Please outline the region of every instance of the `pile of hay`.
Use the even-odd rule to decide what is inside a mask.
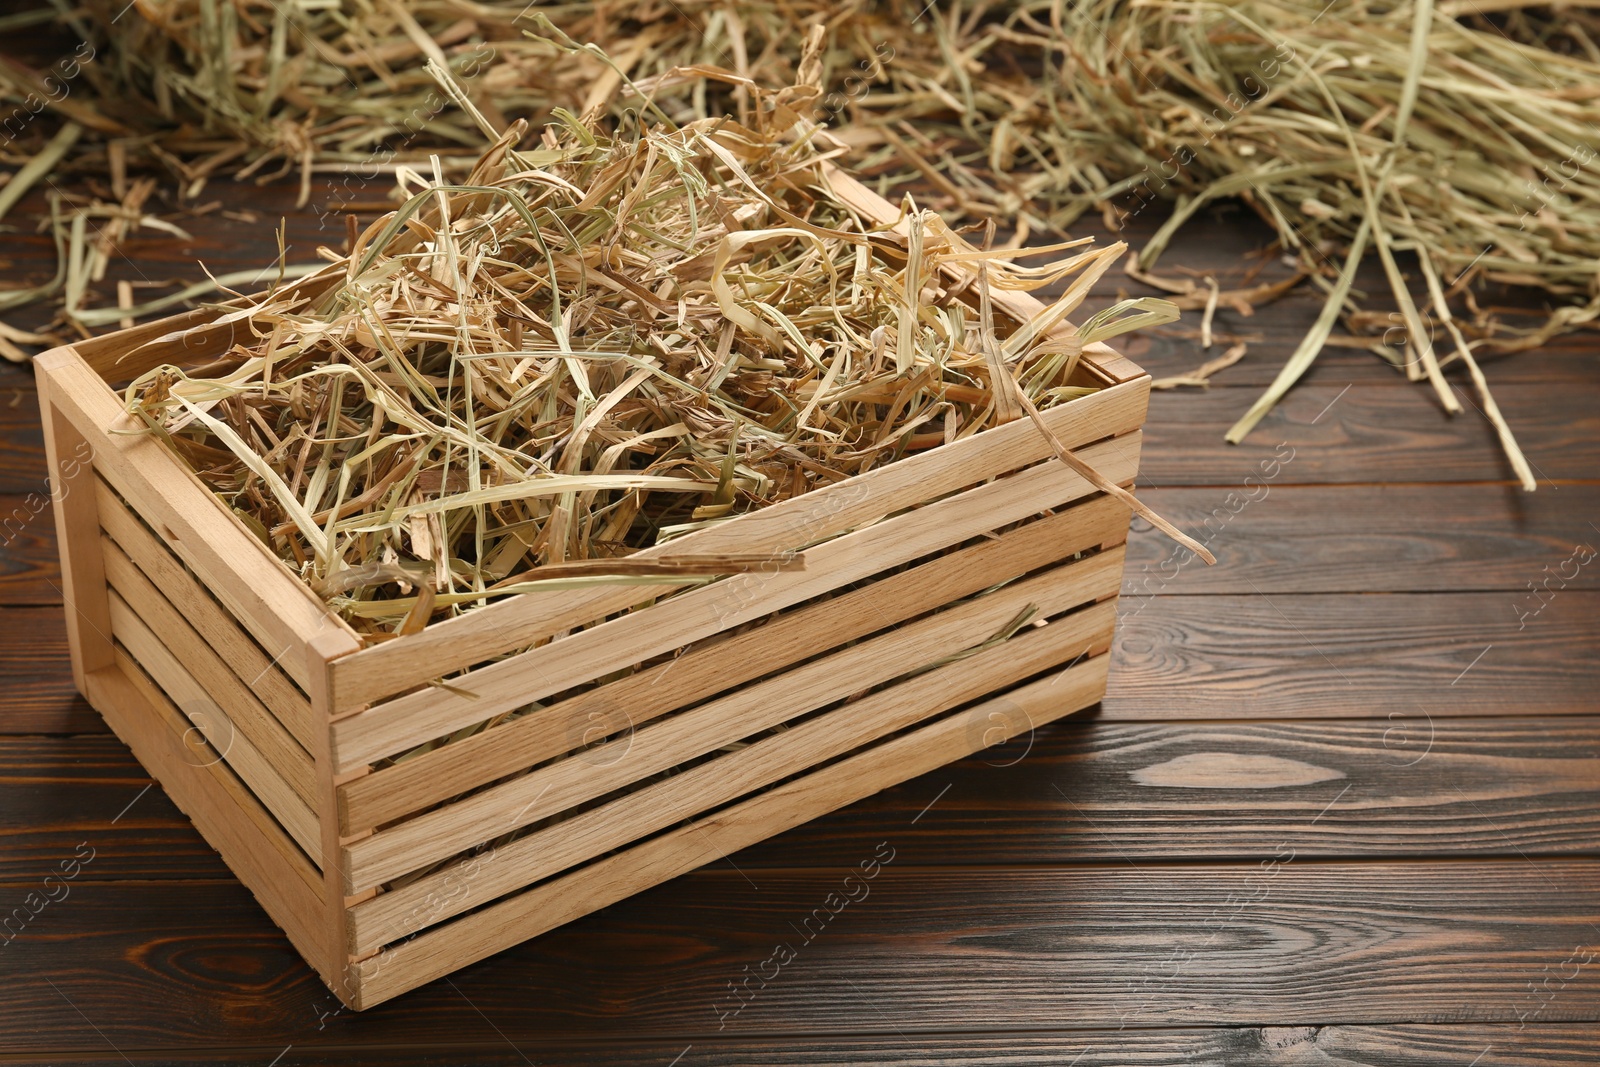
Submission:
[[[1453,362],[1465,364],[1524,484],[1533,483],[1473,356],[1530,347],[1600,316],[1600,218],[1592,163],[1600,124],[1600,21],[1583,9],[1531,10],[1522,3],[1379,2],[1132,0],[999,0],[973,3],[675,0],[537,7],[486,0],[346,0],[342,4],[199,0],[92,2],[60,17],[101,51],[74,76],[84,87],[43,103],[68,120],[69,142],[47,141],[48,123],[32,123],[27,135],[51,168],[124,169],[144,160],[194,192],[210,174],[298,170],[307,196],[313,172],[338,173],[345,190],[437,154],[446,173],[461,174],[476,154],[475,121],[426,74],[429,62],[452,69],[466,99],[500,129],[515,119],[604,112],[627,125],[654,106],[680,124],[727,114],[749,125],[756,98],[745,83],[703,79],[695,71],[713,65],[772,84],[816,83],[807,119],[827,123],[883,192],[915,182],[924,202],[950,217],[991,217],[1026,232],[1065,229],[1085,210],[1101,210],[1115,225],[1138,213],[1174,211],[1140,256],[1147,271],[1186,220],[1218,197],[1239,197],[1262,215],[1328,296],[1325,314],[1274,386],[1233,430],[1242,436],[1309,365],[1341,314],[1356,335],[1372,326],[1349,291],[1355,263],[1369,253],[1382,258],[1410,345],[1401,352],[1373,337],[1371,348],[1414,379],[1428,378],[1445,410],[1460,409],[1439,372]],[[1516,329],[1475,306],[1473,288],[1487,282],[1534,286],[1556,299],[1541,325]],[[72,321],[95,326],[111,320],[74,304],[86,282],[63,287]],[[40,78],[13,67],[0,71],[15,100]],[[1176,291],[1185,307],[1205,304],[1190,283],[1140,275]],[[1223,307],[1281,295],[1280,285],[1224,295]],[[826,47],[805,53],[806,25],[822,27]],[[1422,313],[1442,323],[1445,345],[1435,352]],[[1397,256],[1417,255],[1419,276],[1404,279]]]

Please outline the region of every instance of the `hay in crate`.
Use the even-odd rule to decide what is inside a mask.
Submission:
[[[1036,267],[1014,262],[1024,253],[976,247],[909,200],[895,228],[868,223],[830,191],[825,163],[842,151],[791,106],[804,87],[770,95],[742,82],[757,101],[750,126],[725,119],[617,130],[563,113],[527,148],[521,122],[501,134],[461,96],[457,99],[496,140],[463,182],[402,169],[403,206],[355,233],[338,282],[311,300],[290,289],[231,312],[256,335],[203,369],[157,368],[128,387],[128,409],[165,440],[278,556],[371,641],[401,635],[502,596],[551,586],[650,581],[664,573],[712,578],[774,561],[722,556],[629,561],[630,552],[952,441],[1070,400],[1093,387],[1068,384],[1084,345],[1176,317],[1166,301],[1124,300],[1068,332],[1057,330],[1124,248],[1074,241],[1025,251],[1057,257]],[[996,326],[991,289],[1029,290],[1066,282],[1064,295],[1014,330]],[[1096,485],[1148,514],[1128,493],[1083,468]]]

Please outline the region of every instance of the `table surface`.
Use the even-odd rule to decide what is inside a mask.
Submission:
[[[366,1013],[343,1011],[248,894],[71,686],[33,383],[26,367],[0,367],[0,515],[25,519],[0,553],[0,915],[20,906],[64,860],[92,855],[65,891],[0,947],[0,1063],[531,1064],[885,1063],[1538,1065],[1595,1063],[1600,1037],[1600,564],[1578,565],[1600,542],[1600,363],[1587,333],[1485,367],[1540,482],[1532,495],[1518,490],[1465,377],[1448,375],[1467,413],[1447,418],[1432,395],[1367,352],[1334,348],[1240,447],[1221,435],[1254,400],[1316,314],[1316,296],[1303,291],[1248,317],[1223,309],[1217,329],[1249,339],[1249,354],[1208,389],[1154,394],[1138,490],[1159,512],[1208,537],[1219,563],[1177,567],[1173,545],[1135,524],[1108,696],[1099,707],[900,786],[616,905]],[[295,213],[292,187],[213,183],[199,199],[256,215],[254,224],[213,211],[181,221],[193,240],[145,231],[129,242],[107,279],[192,279],[197,256],[216,272],[269,264],[281,215],[296,259],[343,240],[342,219],[319,232],[315,206]],[[749,1001],[729,993],[862,861],[887,847],[894,857],[872,884]],[[1165,257],[1236,283],[1268,234],[1237,208],[1201,220]],[[1159,377],[1197,367],[1196,312],[1177,330],[1132,338],[1123,348]],[[0,286],[49,277],[55,262],[48,238],[20,231],[0,245]],[[1095,299],[1144,290],[1113,271]]]

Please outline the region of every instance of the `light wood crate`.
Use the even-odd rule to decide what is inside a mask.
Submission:
[[[1129,512],[1058,461],[1030,421],[1014,422],[681,538],[663,551],[797,553],[805,569],[750,573],[699,586],[608,586],[522,594],[407,637],[366,647],[155,438],[137,433],[109,384],[165,363],[201,362],[227,350],[238,324],[203,310],[49,352],[36,361],[51,470],[75,683],[346,1005],[363,1009],[882,789],[1096,703],[1104,693]],[[1074,379],[1104,388],[1045,413],[1056,436],[1110,479],[1128,487],[1136,474],[1150,378],[1106,346],[1092,345]],[[534,702],[542,707],[398,764],[389,758]],[[833,183],[869,215],[893,220],[893,207],[838,173]],[[1015,321],[1040,308],[1028,295],[997,293],[996,304]],[[1038,619],[1007,641],[980,647],[1030,606]]]

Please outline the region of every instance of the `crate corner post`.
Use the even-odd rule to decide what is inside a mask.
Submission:
[[[353,897],[347,893],[347,839],[341,833],[339,786],[365,771],[339,775],[334,758],[332,723],[335,716],[333,677],[333,662],[360,650],[360,641],[345,627],[327,625],[305,639],[307,687],[316,723],[317,748],[313,755],[316,765],[318,812],[322,845],[325,955],[323,981],[347,1008],[360,1011],[365,1007],[362,990],[363,960],[354,954],[349,908],[375,894],[371,890]]]
[[[47,491],[51,501],[61,569],[61,592],[74,683],[78,692],[92,703],[88,677],[96,671],[114,667],[115,658],[110,617],[109,590],[98,542],[100,525],[94,488],[94,458],[101,442],[93,441],[62,411],[57,401],[63,372],[83,363],[71,346],[62,346],[41,354],[34,361],[48,472]]]

